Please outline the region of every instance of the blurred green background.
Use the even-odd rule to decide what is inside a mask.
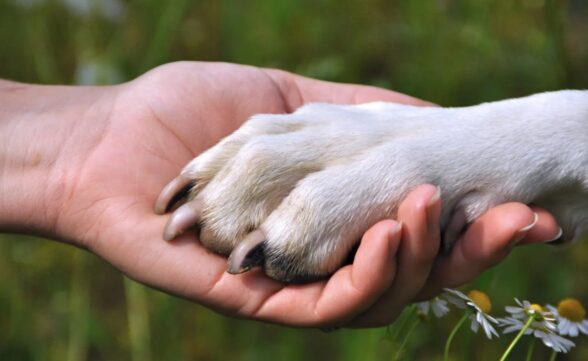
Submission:
[[[588,88],[588,1],[524,0],[503,1],[429,0],[402,1],[380,0],[256,0],[196,0],[0,0],[0,77],[35,83],[104,84],[126,81],[161,63],[177,60],[227,61],[280,68],[327,80],[364,83],[386,87],[449,106],[463,105],[561,88]],[[77,249],[49,241],[19,236],[1,235],[0,252],[0,360],[394,360],[400,341],[391,339],[389,329],[327,332],[300,330],[225,318],[200,306],[151,290],[128,280],[105,262]],[[489,292],[497,314],[516,297],[555,304],[563,297],[573,296],[588,303],[588,242],[582,242],[563,251],[541,246],[521,248],[496,269],[488,272],[473,285]],[[460,315],[455,313],[442,320],[419,324],[399,358],[413,360],[440,360],[445,339]],[[458,333],[453,354],[457,360],[497,360],[511,337],[491,342],[465,331]],[[559,360],[588,360],[588,339],[577,339],[578,347]],[[546,361],[549,352],[539,346],[533,359]],[[522,343],[512,359],[523,359],[527,342]]]

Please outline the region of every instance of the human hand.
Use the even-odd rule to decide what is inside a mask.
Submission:
[[[201,303],[226,314],[297,326],[337,326],[360,327],[378,326],[390,323],[406,304],[423,295],[430,295],[441,287],[461,285],[507,254],[506,245],[516,232],[533,220],[533,212],[525,205],[511,204],[498,207],[474,223],[449,256],[435,263],[439,243],[437,225],[438,202],[426,207],[437,188],[425,186],[414,191],[401,206],[398,219],[403,225],[391,220],[378,223],[365,234],[353,264],[340,270],[328,280],[304,285],[284,285],[268,278],[259,270],[236,276],[226,274],[226,259],[205,250],[194,235],[185,235],[170,243],[163,242],[161,235],[167,216],[156,216],[152,211],[157,194],[185,163],[232,131],[253,114],[289,112],[306,102],[356,103],[383,100],[423,105],[427,103],[395,93],[373,88],[320,82],[278,71],[226,64],[178,63],[160,67],[133,81],[119,86],[99,88],[60,88],[58,97],[55,89],[36,89],[37,95],[51,97],[53,109],[67,110],[56,123],[43,122],[47,136],[31,146],[32,139],[23,135],[20,143],[28,144],[24,152],[29,178],[19,184],[8,176],[0,188],[16,191],[0,196],[6,205],[0,214],[0,229],[41,233],[89,249],[114,265],[130,277],[149,285]],[[554,235],[558,227],[547,212],[538,211],[539,219],[522,242],[536,242]],[[12,134],[23,125],[7,124]],[[15,204],[21,204],[19,211],[8,214]]]

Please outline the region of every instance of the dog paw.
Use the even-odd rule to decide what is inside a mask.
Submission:
[[[184,197],[187,201],[174,211],[164,231],[164,238],[170,240],[197,226],[202,244],[214,252],[229,256],[228,272],[238,273],[260,265],[270,277],[287,282],[306,281],[330,275],[342,265],[364,232],[378,221],[395,216],[400,201],[416,186],[426,183],[438,185],[443,192],[441,222],[445,249],[449,248],[469,223],[495,205],[509,201],[530,202],[561,184],[568,185],[579,177],[577,161],[586,162],[586,156],[579,157],[573,149],[584,149],[584,139],[578,136],[577,146],[568,139],[566,147],[550,148],[562,143],[557,141],[558,134],[543,110],[537,107],[540,115],[528,115],[536,124],[531,125],[524,116],[521,121],[503,121],[519,110],[532,108],[537,99],[529,97],[531,104],[506,102],[460,109],[422,108],[386,103],[376,103],[354,106],[319,104],[306,105],[290,115],[257,115],[232,134],[190,162],[176,179],[165,187],[156,203],[156,213],[164,213]],[[585,124],[571,119],[570,128],[585,129]],[[553,139],[546,145],[542,143],[545,132],[551,132]],[[586,224],[586,212],[582,215],[577,222]],[[519,140],[522,133],[529,138],[525,141]]]
[[[260,265],[270,277],[285,281],[302,281],[327,276],[340,267],[363,233],[378,221],[392,216],[399,201],[411,186],[420,184],[418,163],[400,162],[410,150],[401,142],[390,142],[392,124],[379,116],[378,106],[345,106],[317,104],[304,107],[290,115],[259,115],[252,118],[234,133],[190,162],[176,179],[163,190],[156,204],[156,212],[163,213],[185,194],[188,200],[171,215],[163,236],[169,241],[198,223],[202,245],[222,255],[230,255],[229,271],[235,273]],[[389,105],[388,112],[406,110],[403,106]]]
[[[165,188],[157,202],[157,213],[162,213],[185,193],[188,201],[174,212],[165,229],[164,238],[170,240],[198,224],[202,244],[212,251],[230,256],[228,271],[238,273],[259,265],[270,277],[287,282],[305,281],[327,276],[340,267],[366,230],[379,221],[394,216],[399,203],[411,189],[435,178],[427,171],[430,167],[422,146],[431,135],[417,122],[408,122],[405,118],[413,112],[413,107],[382,103],[373,103],[359,106],[316,104],[306,106],[290,115],[259,115],[252,118],[234,133],[190,162],[176,179]],[[481,204],[486,210],[487,197],[471,191],[463,200],[461,212],[455,212],[453,225],[445,231],[450,237],[457,236],[471,215],[480,213],[475,208]],[[391,121],[391,115],[400,121]]]

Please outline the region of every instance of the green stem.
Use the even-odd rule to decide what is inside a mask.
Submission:
[[[88,348],[88,337],[87,333],[89,318],[90,302],[88,285],[90,281],[85,259],[85,254],[77,250],[73,257],[72,284],[69,299],[70,314],[69,321],[69,340],[67,350],[67,361],[77,361],[86,360]]]
[[[533,338],[529,344],[528,350],[527,352],[526,361],[532,361],[532,357],[534,350],[535,345],[535,341]]]
[[[125,293],[127,304],[127,312],[129,328],[131,361],[151,361],[149,317],[146,292],[143,286],[125,277],[124,279],[125,289]]]
[[[558,353],[556,351],[552,351],[551,355],[550,356],[549,361],[555,361],[557,357]]]
[[[500,361],[502,361],[506,360],[508,356],[514,348],[514,347],[524,334],[525,332],[530,326],[535,319],[536,318],[536,314],[532,314],[524,326],[510,344],[500,359]]]
[[[448,338],[445,346],[444,357],[444,361],[448,361],[449,359],[449,352],[451,344],[457,332],[465,322],[467,319],[470,313],[466,313],[460,320],[453,329]]]
[[[395,343],[401,331],[409,321],[413,318],[416,311],[416,305],[411,305],[410,308],[406,309],[401,315],[398,320],[394,323],[392,329],[389,329],[389,340],[391,343]]]
[[[411,335],[416,328],[420,323],[421,321],[417,319],[411,326],[407,332],[395,355],[395,360],[400,360],[401,355],[403,350]]]

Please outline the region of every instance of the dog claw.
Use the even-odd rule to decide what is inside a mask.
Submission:
[[[155,203],[154,210],[156,214],[164,214],[172,206],[175,201],[186,193],[189,189],[192,183],[192,180],[182,175],[179,175],[166,185],[161,192]]]
[[[261,265],[264,259],[263,248],[263,244],[266,238],[265,234],[259,229],[248,234],[232,251],[228,259],[227,272],[233,274],[237,274],[245,272],[256,266]]]
[[[170,217],[165,227],[163,237],[167,241],[171,241],[199,222],[201,213],[200,208],[197,202],[192,201],[191,203],[187,203],[178,208]]]

